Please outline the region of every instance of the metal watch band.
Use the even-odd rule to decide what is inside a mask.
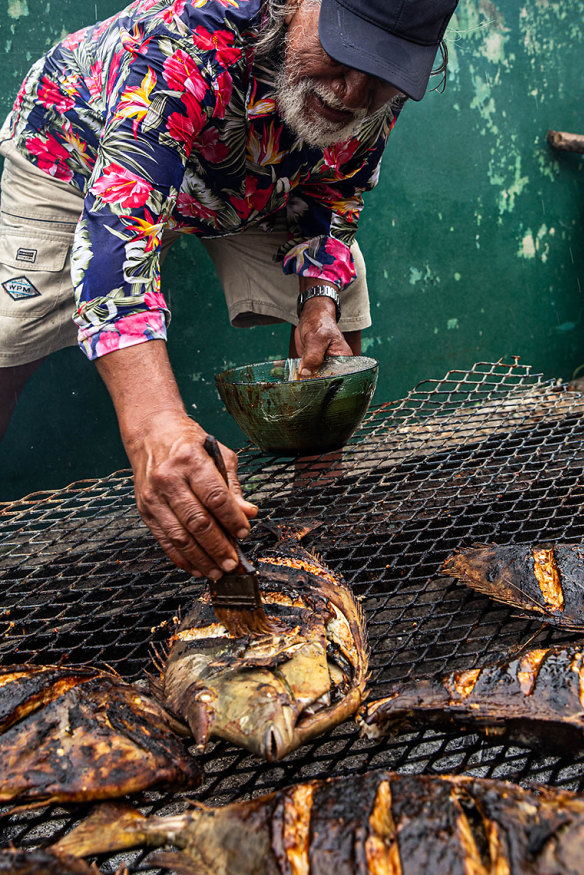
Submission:
[[[300,318],[305,303],[310,299],[316,297],[328,297],[334,301],[336,313],[335,313],[337,324],[341,316],[341,304],[339,295],[335,289],[327,285],[316,285],[300,293],[297,300],[297,315]]]

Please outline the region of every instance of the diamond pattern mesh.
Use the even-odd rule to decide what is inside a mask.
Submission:
[[[246,495],[260,505],[260,520],[318,522],[306,543],[350,583],[365,608],[371,651],[370,698],[384,696],[399,679],[477,666],[537,642],[540,646],[576,638],[530,621],[439,574],[442,563],[454,549],[476,543],[526,543],[581,540],[584,535],[584,397],[565,386],[548,383],[515,361],[477,364],[471,371],[451,371],[443,380],[423,382],[403,400],[375,407],[343,452],[307,459],[267,457],[249,446],[240,452],[240,476]],[[177,617],[199,594],[203,585],[174,567],[155,543],[136,513],[130,474],[122,470],[100,480],[85,480],[55,492],[42,492],[0,507],[0,656],[4,664],[19,662],[108,665],[130,681],[154,671],[152,651],[164,645]],[[431,730],[402,733],[378,743],[360,739],[355,724],[350,721],[272,766],[223,742],[212,743],[202,758],[207,780],[195,793],[177,795],[146,792],[139,799],[143,811],[167,812],[184,808],[189,797],[214,805],[256,795],[308,778],[348,775],[380,766],[414,773],[459,773],[584,790],[582,755],[549,756],[469,733],[459,735]],[[31,847],[56,840],[87,814],[87,808],[54,806],[4,816],[0,821],[1,844]],[[123,855],[130,872],[154,872],[144,851]],[[249,554],[273,537],[257,523],[245,549]],[[101,871],[114,873],[122,857],[101,857]]]

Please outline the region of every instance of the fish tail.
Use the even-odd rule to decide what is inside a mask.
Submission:
[[[147,819],[138,811],[127,804],[119,803],[107,803],[98,807],[87,819],[52,846],[56,852],[70,854],[79,857],[127,849],[149,842],[144,827]],[[163,844],[165,840],[152,844]]]

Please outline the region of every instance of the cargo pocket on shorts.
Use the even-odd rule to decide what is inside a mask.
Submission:
[[[23,319],[35,319],[45,315],[60,302],[63,296],[68,293],[71,297],[71,311],[74,307],[73,292],[70,275],[68,258],[74,234],[41,232],[31,227],[8,228],[4,225],[0,230],[0,315]]]

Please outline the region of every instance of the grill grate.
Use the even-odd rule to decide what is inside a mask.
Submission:
[[[575,638],[514,616],[512,611],[438,574],[442,562],[455,548],[481,542],[575,541],[584,538],[584,397],[565,386],[546,383],[515,359],[449,373],[443,380],[423,382],[404,400],[375,408],[343,452],[312,459],[271,458],[249,447],[240,453],[240,475],[246,495],[260,505],[262,520],[321,520],[307,541],[351,584],[365,607],[371,648],[371,699],[383,696],[397,679],[448,671],[508,655],[537,636],[538,645]],[[100,480],[85,480],[59,491],[38,493],[0,507],[0,657],[3,662],[55,663],[59,660],[112,667],[130,681],[152,670],[151,647],[165,643],[177,615],[198,595],[203,585],[175,568],[157,547],[137,515],[129,472],[122,471]],[[567,789],[584,791],[583,757],[547,756],[471,734],[457,735],[432,730],[411,732],[377,743],[361,739],[351,721],[272,766],[223,742],[212,743],[202,759],[207,781],[197,792],[175,796],[149,792],[139,797],[144,811],[166,812],[184,805],[188,796],[216,805],[262,793],[308,778],[346,775],[381,766],[415,773],[460,773],[525,782],[543,782]],[[29,847],[57,840],[87,813],[87,808],[52,806],[5,816],[0,822],[1,843]],[[144,851],[123,855],[130,872],[154,872]],[[113,874],[121,861],[119,857],[101,857],[101,871]],[[248,543],[259,548],[269,535],[257,524]]]

